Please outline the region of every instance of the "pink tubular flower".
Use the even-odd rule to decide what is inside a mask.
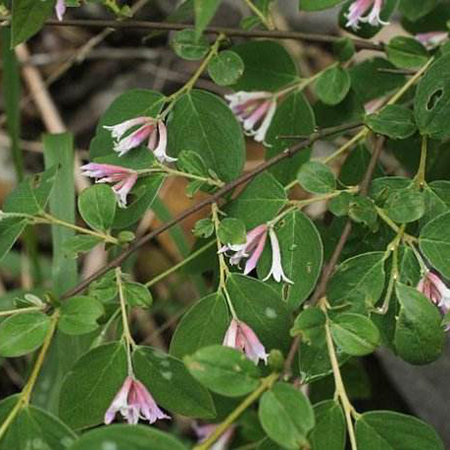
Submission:
[[[373,26],[383,25],[387,25],[389,23],[384,21],[380,18],[380,14],[383,6],[383,0],[356,0],[351,4],[348,12],[345,16],[347,19],[346,27],[352,28],[354,30],[359,30],[359,22],[366,22]],[[362,15],[367,12],[371,8],[370,13],[366,16]]]
[[[450,290],[441,279],[438,275],[430,271],[428,271],[422,278],[418,284],[417,289],[434,303],[440,310],[443,314],[447,314],[450,310]]]
[[[66,7],[65,0],[57,0],[55,7],[55,12],[57,17],[59,21],[62,21],[66,10]]]
[[[267,355],[264,347],[255,333],[247,324],[239,320],[233,318],[224,337],[223,345],[228,347],[235,348],[245,353],[248,358],[256,364],[258,363],[259,359],[263,360],[267,365]]]
[[[253,229],[247,234],[245,243],[236,245],[228,244],[220,249],[220,253],[231,251],[236,253],[230,257],[230,263],[233,265],[239,265],[241,260],[245,258],[249,258],[246,263],[244,273],[246,275],[254,269],[263,251],[266,240],[268,227],[266,224],[262,224]]]
[[[114,151],[118,152],[120,157],[130,150],[140,145],[147,140],[147,146],[154,154],[160,163],[176,161],[176,158],[171,158],[166,154],[167,144],[167,130],[164,122],[150,117],[141,116],[133,119],[126,120],[118,124],[110,126],[104,126],[104,128],[110,131],[112,136],[115,141]],[[140,127],[123,137],[131,128],[138,126]]]
[[[241,91],[224,97],[230,102],[229,106],[240,122],[243,122],[244,130],[258,142],[263,142],[268,129],[274,116],[276,109],[276,99],[273,93],[263,91],[257,92],[250,92]]]
[[[433,31],[435,32],[420,33],[415,36],[416,40],[418,41],[428,49],[431,49],[440,45],[440,44],[448,39],[448,33],[441,31]]]
[[[226,450],[227,446],[231,440],[234,434],[235,426],[232,424],[210,448],[212,450]],[[193,428],[199,440],[198,443],[204,442],[216,429],[218,425],[214,424],[197,425],[197,423],[193,423]]]
[[[124,167],[108,164],[89,163],[81,167],[84,176],[95,178],[97,183],[115,183],[113,189],[116,195],[118,203],[121,208],[126,207],[127,201],[127,196],[138,179],[138,175],[136,171]]]
[[[160,419],[170,419],[170,417],[160,410],[153,398],[144,385],[139,381],[128,375],[122,386],[116,395],[105,414],[104,421],[106,425],[110,424],[114,419],[118,411],[126,419],[129,424],[137,424],[140,419],[145,419],[151,424]]]

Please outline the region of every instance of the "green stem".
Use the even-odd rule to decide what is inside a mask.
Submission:
[[[91,235],[97,237],[103,241],[117,245],[119,244],[119,241],[115,238],[109,235],[97,232],[86,228],[80,227],[71,223],[61,220],[49,214],[44,212],[41,216],[36,217],[38,223],[44,219],[44,223],[48,223],[62,226],[79,232],[79,233]]]
[[[21,308],[10,310],[0,311],[0,317],[6,316],[14,314],[18,314],[27,313],[33,311],[40,311],[44,308],[37,306],[32,306],[34,307],[29,307]]]
[[[224,185],[224,182],[211,178],[179,171],[163,165],[158,163],[158,168],[154,168],[138,170],[137,171],[139,175],[143,175],[155,173],[165,173],[171,176],[181,176],[188,179],[197,180],[202,181],[210,185],[221,187]]]
[[[219,291],[223,292],[231,313],[234,319],[238,321],[238,317],[231,300],[226,287],[226,279],[229,272],[228,266],[227,266],[225,261],[224,254],[220,252],[221,247],[222,249],[222,244],[219,238],[218,233],[220,222],[218,217],[219,209],[216,203],[211,204],[212,218],[214,225],[215,229],[216,241],[218,253],[217,253],[219,261]]]
[[[251,0],[244,0],[244,1],[248,6],[251,11],[257,16],[268,30],[274,30],[274,25],[270,19],[266,18],[262,12],[255,6]]]
[[[327,164],[334,159],[338,157],[344,153],[355,144],[366,137],[369,133],[369,129],[365,128],[359,132],[352,138],[350,140],[340,147],[333,153],[327,157],[325,157],[321,159],[318,160],[322,162],[322,163]]]
[[[145,286],[149,288],[176,271],[203,253],[214,245],[216,241],[211,241],[205,245],[191,254],[183,260],[177,264],[145,283]]]
[[[421,153],[419,167],[417,173],[415,177],[415,182],[418,188],[422,189],[425,186],[426,166],[428,150],[428,138],[425,134],[422,138]]]
[[[221,32],[214,43],[210,49],[208,54],[202,62],[196,71],[188,82],[182,87],[177,91],[166,98],[166,103],[170,103],[173,104],[176,99],[186,92],[188,92],[192,89],[199,78],[206,68],[213,56],[217,55],[221,42],[227,37]],[[170,107],[165,110],[163,114],[166,115],[170,111]]]
[[[59,312],[57,309],[51,317],[50,327],[45,338],[38,356],[34,364],[30,377],[20,395],[18,401],[14,407],[9,413],[0,428],[0,441],[4,436],[12,423],[22,408],[28,405],[30,398],[33,389],[43,364],[55,331],[59,316]]]
[[[262,379],[259,387],[247,397],[243,401],[240,405],[229,414],[223,422],[219,424],[215,430],[204,442],[199,445],[195,446],[193,450],[208,450],[216,441],[237,419],[246,409],[250,406],[267,390],[271,388],[274,383],[279,377],[279,373],[273,373]]]
[[[357,450],[356,437],[352,419],[352,416],[358,417],[358,414],[352,406],[347,394],[341,375],[332,337],[328,317],[325,325],[326,337],[326,341],[335,382],[336,396],[339,400],[344,410],[351,447],[352,450]],[[322,307],[325,311],[326,314],[326,307]]]

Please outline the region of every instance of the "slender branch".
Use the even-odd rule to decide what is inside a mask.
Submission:
[[[247,397],[243,401],[240,405],[229,414],[223,422],[219,424],[213,433],[202,443],[194,448],[193,450],[208,450],[214,443],[227,429],[249,406],[254,402],[268,389],[270,389],[273,384],[279,377],[279,373],[272,373],[272,374],[261,380],[261,385]]]
[[[34,311],[40,311],[44,308],[37,306],[31,306],[33,307],[28,307],[15,309],[9,310],[0,311],[0,317],[6,316],[14,314],[19,314],[26,313]]]
[[[145,284],[146,287],[149,288],[163,279],[169,275],[177,271],[177,270],[196,258],[210,248],[215,244],[214,239],[199,249],[192,253],[187,257],[178,263],[162,273],[158,275],[146,283]]]
[[[66,299],[81,292],[92,283],[110,270],[119,266],[133,253],[150,241],[172,227],[205,207],[215,203],[224,196],[232,191],[239,186],[251,180],[264,171],[284,160],[291,157],[321,139],[327,138],[333,135],[348,130],[348,125],[343,125],[325,129],[311,135],[311,137],[289,148],[261,164],[251,171],[244,174],[217,190],[214,194],[181,213],[149,233],[132,242],[128,248],[127,248],[115,258],[63,295],[61,299]],[[354,124],[350,125],[353,129]]]
[[[0,427],[0,441],[4,436],[8,429],[23,407],[28,405],[30,398],[33,389],[43,364],[55,331],[59,316],[59,312],[57,309],[53,314],[50,319],[51,320],[50,327],[45,338],[41,349],[32,369],[31,374],[24,388],[20,394],[17,402]]]
[[[130,29],[155,30],[163,31],[180,30],[188,28],[194,28],[192,24],[127,20],[118,21],[114,20],[68,19],[61,21],[51,19],[46,21],[45,25],[50,26],[62,27],[67,26],[79,26],[95,28]],[[322,43],[333,43],[339,41],[342,37],[328,35],[290,31],[252,30],[244,30],[236,28],[220,27],[207,27],[203,33],[217,35],[222,33],[229,37],[239,37],[254,38],[259,37],[275,39],[284,39],[299,40]],[[384,51],[385,46],[383,43],[366,41],[359,39],[351,39],[355,47],[359,50],[363,50]],[[6,24],[10,23],[10,18],[1,18],[0,24]]]
[[[357,450],[357,445],[355,432],[352,420],[352,414],[357,415],[348,397],[342,378],[339,367],[339,363],[337,358],[329,324],[328,317],[325,325],[326,341],[334,378],[337,397],[340,401],[344,410],[345,417],[352,450]]]

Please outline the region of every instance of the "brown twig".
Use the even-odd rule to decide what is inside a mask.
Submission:
[[[133,253],[148,242],[172,227],[203,208],[216,202],[224,196],[232,191],[237,187],[251,180],[261,173],[280,162],[293,156],[303,149],[309,146],[318,140],[329,137],[337,133],[344,132],[355,127],[355,124],[350,125],[343,125],[329,128],[313,134],[310,138],[299,143],[289,148],[263,163],[259,165],[253,170],[243,175],[220,188],[217,192],[176,216],[171,220],[160,226],[153,231],[137,239],[119,255],[89,277],[81,282],[75,287],[64,294],[61,299],[66,299],[83,291],[91,283],[99,278],[111,269],[118,267]]]
[[[95,28],[130,29],[155,30],[162,31],[182,30],[188,28],[193,28],[192,24],[130,20],[116,20],[68,19],[61,21],[51,19],[46,21],[46,26],[81,26]],[[284,39],[299,40],[322,43],[333,43],[342,39],[337,36],[292,31],[262,30],[244,30],[235,28],[221,27],[208,27],[203,31],[208,34],[224,34],[229,37],[243,37],[250,38],[261,37],[275,39]],[[363,50],[384,51],[384,43],[366,41],[359,39],[351,39],[355,47],[359,50]],[[9,23],[9,18],[0,19],[0,24]]]
[[[352,228],[352,220],[348,219],[345,225],[339,240],[328,263],[324,268],[318,284],[310,300],[310,304],[314,304],[325,295],[327,284],[338,262],[345,245],[350,235]],[[360,195],[366,196],[378,160],[380,156],[385,140],[383,136],[377,139],[370,161],[360,185]],[[293,362],[301,341],[301,335],[297,335],[292,342],[287,356],[285,361],[283,373],[284,376],[289,376]]]

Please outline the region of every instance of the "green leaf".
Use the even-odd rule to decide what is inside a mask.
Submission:
[[[112,226],[115,229],[129,227],[142,218],[143,214],[148,210],[155,200],[164,180],[164,175],[152,175],[138,180],[132,192],[133,196],[132,200],[128,204],[126,208],[117,208],[115,213],[114,222]]]
[[[215,227],[214,222],[209,218],[205,218],[207,219],[201,219],[196,222],[192,232],[196,237],[206,238],[211,237],[215,230]]]
[[[148,288],[144,285],[140,283],[134,282],[124,282],[123,285],[123,290],[126,301],[131,307],[149,308],[152,304],[153,301],[151,293]]]
[[[281,136],[297,135],[308,136],[314,132],[316,125],[314,114],[311,107],[301,92],[295,92],[290,94],[279,104],[277,108],[271,124],[267,132],[265,140],[266,153],[265,156],[266,160],[278,154],[283,152],[292,145],[292,139],[282,138]],[[269,170],[282,184],[286,184],[295,179],[299,167],[310,158],[311,149],[303,149],[302,151],[285,161],[279,163]]]
[[[346,353],[356,356],[363,356],[371,353],[378,347],[380,340],[380,335],[377,328],[370,319],[362,315],[349,313],[341,313],[331,320],[331,332],[335,343],[339,347]]]
[[[35,34],[41,29],[48,17],[52,14],[54,5],[54,0],[42,0],[38,2],[34,0],[14,0],[12,3],[12,33],[11,46],[13,47],[23,42],[24,42]]]
[[[315,93],[322,102],[329,105],[335,105],[341,102],[347,95],[351,86],[351,80],[347,70],[339,65],[334,65],[334,66],[324,71],[318,79],[315,85]]]
[[[397,105],[387,105],[378,112],[366,116],[365,121],[366,125],[376,133],[388,136],[393,139],[405,139],[413,135],[416,131],[416,126],[413,112],[409,109],[403,106]]]
[[[71,335],[76,335],[90,333],[98,328],[97,320],[105,313],[104,308],[102,304],[94,298],[85,296],[79,296],[77,297],[73,297],[63,302],[61,306],[61,314],[58,323],[58,329],[64,333]]]
[[[333,43],[333,52],[338,60],[342,63],[349,61],[355,55],[356,51],[355,46],[353,42],[350,38],[343,37]]]
[[[193,353],[199,349],[210,345],[222,343],[227,329],[230,322],[228,308],[224,298],[220,293],[213,293],[200,300],[191,307],[183,317],[176,329],[171,341],[170,348],[170,353],[176,357],[180,358]]]
[[[0,450],[20,450],[30,448],[30,443],[39,445],[41,449],[61,450],[65,450],[72,445],[76,440],[78,436],[56,417],[41,409],[32,405],[21,406],[19,413],[9,425],[0,442]],[[19,396],[13,396],[5,398],[0,404],[0,423],[4,423],[8,415],[17,403]]]
[[[2,218],[0,213],[0,262],[10,250],[19,236],[21,235],[26,225],[26,221],[20,218],[14,217]]]
[[[346,426],[343,412],[339,404],[332,400],[326,400],[314,405],[314,412],[316,420],[316,425],[309,435],[309,442],[310,440],[312,450],[344,450],[346,439]]]
[[[391,192],[386,201],[385,206],[386,212],[393,221],[399,223],[407,223],[415,221],[421,218],[425,212],[425,201],[424,194],[413,181],[408,187],[400,189],[394,190]]]
[[[41,174],[37,174],[27,178],[16,187],[7,198],[2,209],[6,212],[24,213],[25,214],[36,215],[44,211],[49,199],[57,174],[58,167],[55,165]]]
[[[259,382],[260,373],[258,367],[241,352],[232,348],[219,345],[212,345],[198,350],[192,355],[184,357],[185,364],[192,375],[201,383],[209,389],[214,392],[227,397],[237,397],[245,395],[255,390],[259,386]]]
[[[77,254],[87,252],[103,241],[95,236],[87,235],[77,235],[70,238],[63,243],[63,251],[67,258],[75,259],[79,255]]]
[[[238,219],[232,218],[224,218],[220,223],[218,231],[218,236],[221,242],[227,244],[246,244],[246,229],[244,223]]]
[[[450,129],[447,125],[447,119],[450,113],[450,54],[445,54],[434,62],[419,82],[414,101],[414,109],[417,124],[421,134],[429,136],[436,139],[444,139],[450,136]]]
[[[292,83],[298,79],[296,64],[291,56],[284,47],[276,42],[269,40],[262,40],[258,41],[251,41],[231,47],[231,50],[236,53],[242,58],[245,68],[244,73],[232,87],[237,91],[276,91],[288,84]]]
[[[234,115],[222,99],[208,92],[198,90],[194,90],[189,93],[182,95],[175,103],[168,121],[168,128],[169,148],[172,154],[176,156],[183,150],[189,150],[197,152],[203,159],[209,169],[215,172],[221,180],[229,181],[237,177],[241,174],[245,160],[245,145],[241,128]]]
[[[319,307],[311,307],[302,311],[295,320],[290,332],[292,336],[301,335],[302,339],[302,342],[309,343],[313,342],[322,335],[326,321],[326,315]]]
[[[366,450],[377,450],[381,448],[388,450],[444,450],[443,444],[437,434],[431,427],[420,420],[414,417],[389,411],[376,411],[366,413],[359,417],[356,422],[356,436],[358,448]]]
[[[288,333],[290,322],[289,314],[278,293],[267,285],[267,284],[253,278],[238,274],[231,274],[228,279],[226,286],[239,319],[249,325],[257,335],[265,347],[267,353],[274,348],[284,351],[289,347],[289,335]]]
[[[279,242],[282,261],[282,266],[285,274],[293,283],[286,286],[285,295],[288,308],[293,309],[297,308],[310,294],[316,284],[318,278],[321,271],[323,259],[323,250],[321,238],[315,226],[309,218],[300,211],[287,214],[276,231]],[[270,246],[266,245],[266,248],[258,265],[258,273],[262,277],[267,275],[272,259]],[[273,286],[279,285],[274,281]]]
[[[327,298],[332,306],[349,306],[353,312],[364,312],[367,308],[371,309],[378,301],[384,289],[385,280],[384,261],[384,252],[368,252],[348,259],[339,265],[336,271],[333,275],[327,288]]]
[[[282,382],[278,382],[268,391],[263,394],[261,398],[258,413],[261,424],[264,430],[270,438],[282,446],[283,448],[295,450],[299,449],[307,444],[307,434],[314,426],[315,422],[313,410],[306,396],[300,391],[289,384]]]
[[[110,426],[95,429],[83,435],[69,450],[88,450],[99,449],[106,450],[110,449],[119,450],[188,450],[185,446],[174,437],[153,427],[138,425],[110,425]]]
[[[379,69],[395,69],[395,66],[385,59],[377,57],[376,58],[368,59],[354,66],[350,70],[351,82],[352,88],[357,94],[361,103],[364,104],[372,100],[382,97],[395,90],[400,88],[405,83],[405,79],[402,75],[384,72]],[[366,82],[370,79],[370,83]]]
[[[199,34],[198,32],[191,29],[187,29],[176,32],[171,43],[172,47],[177,55],[181,58],[194,61],[199,60],[205,57],[209,50],[209,45],[207,39]],[[205,4],[204,0],[201,2]],[[205,0],[209,2],[212,0]]]
[[[436,5],[437,0],[400,0],[400,4],[399,8],[402,14],[409,20],[414,22],[415,21],[426,15],[433,10]]]
[[[95,348],[84,354],[75,364],[64,380],[61,390],[60,396],[59,415],[68,425],[75,429],[93,426],[103,423],[105,413],[112,401],[124,382],[127,375],[127,357],[124,345],[120,342],[112,342]]]
[[[299,6],[300,10],[309,11],[315,11],[327,9],[331,8],[338,4],[343,2],[343,0],[299,0]]]
[[[328,166],[322,163],[314,161],[310,161],[302,165],[298,174],[297,178],[301,186],[308,192],[316,194],[326,194],[332,192],[336,189],[336,182],[334,174]]]
[[[356,196],[351,196],[348,200],[347,212],[350,218],[357,223],[361,223],[368,227],[373,231],[377,231],[378,215],[374,204],[372,200],[366,197],[358,195]]]
[[[196,39],[198,40],[203,32],[204,29],[206,28],[218,9],[221,0],[194,0],[195,22],[195,31]]]
[[[237,82],[244,72],[245,67],[241,57],[236,53],[229,50],[225,50],[214,56],[208,65],[208,73],[212,80],[217,84],[221,86],[228,86]]]
[[[135,169],[140,169],[147,168],[152,163],[153,158],[151,153],[145,145],[141,146],[142,152],[137,148],[131,150],[126,154],[119,158],[114,151],[114,141],[111,134],[111,131],[104,128],[105,125],[109,126],[116,125],[126,120],[141,116],[146,116],[155,118],[161,111],[164,104],[164,97],[161,93],[149,90],[141,89],[133,89],[127,91],[116,98],[106,110],[97,125],[95,138],[90,142],[90,157],[92,159],[109,155],[115,158],[110,160],[96,160],[96,162],[105,162]]]
[[[88,225],[97,230],[106,231],[110,229],[114,220],[114,217],[116,209],[116,197],[110,186],[103,184],[96,184],[82,191],[78,199],[78,205],[79,211],[83,219]]]
[[[216,417],[215,409],[210,395],[206,389],[195,379],[190,374],[183,363],[176,358],[151,347],[138,347],[133,354],[133,364],[137,378],[145,385],[154,397],[157,403],[172,412],[186,416],[206,419]]]
[[[421,230],[419,241],[420,248],[421,250],[433,266],[443,274],[446,278],[450,278],[450,237],[448,233],[450,225],[450,213],[446,213],[437,217],[433,220],[427,223]]]
[[[258,225],[266,222],[274,218],[277,213],[286,203],[287,199],[285,190],[273,176],[266,172],[254,178],[246,187],[236,200],[232,201],[225,211],[228,215],[242,220],[245,224],[248,230],[250,230]]]
[[[386,53],[389,61],[397,67],[406,69],[419,67],[426,63],[429,57],[428,53],[425,47],[418,41],[416,39],[404,36],[397,36],[390,40],[386,47]]]
[[[398,283],[396,284],[396,295],[401,306],[400,311],[396,325],[395,336],[395,344],[396,350],[401,358],[413,364],[427,364],[437,359],[442,352],[445,339],[445,335],[441,322],[441,316],[436,306],[432,304],[430,300],[422,294],[415,288]]]
[[[4,320],[0,325],[0,355],[7,357],[15,357],[24,355],[33,351],[41,346],[47,334],[51,324],[49,317],[43,313],[39,312],[32,312],[28,313],[21,313],[13,315]]]

